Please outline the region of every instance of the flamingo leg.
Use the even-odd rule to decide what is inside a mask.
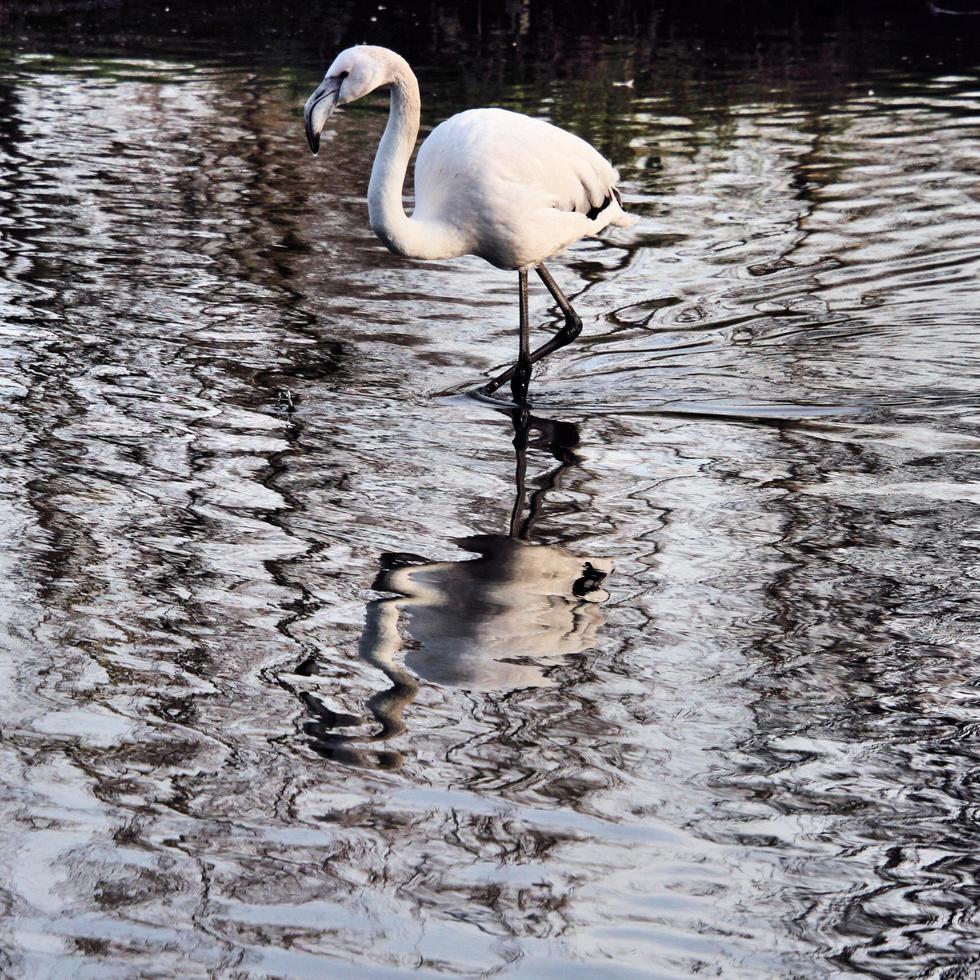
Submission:
[[[525,405],[531,376],[530,332],[528,310],[528,283],[526,270],[520,270],[519,275],[520,342],[518,360],[512,368],[511,385],[512,396],[516,405]]]
[[[552,338],[528,355],[528,384],[530,379],[530,366],[550,354],[574,341],[582,331],[582,321],[549,272],[543,265],[539,265],[536,271],[556,302],[565,318],[565,324]],[[508,381],[512,382],[521,363],[520,358],[517,363],[492,379],[479,390],[484,394],[492,394]],[[521,273],[523,286],[522,341],[527,320],[526,303],[527,299],[527,284],[526,273]],[[515,396],[515,402],[521,404],[523,400]]]

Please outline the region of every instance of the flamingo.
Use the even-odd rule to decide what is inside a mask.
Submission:
[[[438,124],[420,147],[415,168],[415,210],[409,218],[403,207],[403,184],[419,130],[421,98],[417,79],[405,58],[384,47],[361,45],[341,51],[304,107],[306,133],[313,155],[317,155],[323,126],[336,108],[354,101],[381,87],[391,86],[390,115],[372,167],[368,191],[369,220],[373,231],[392,252],[409,258],[435,260],[475,254],[498,268],[518,271],[520,326],[519,354],[516,363],[479,389],[489,396],[509,380],[515,405],[526,406],[532,364],[574,340],[582,330],[582,321],[543,263],[583,237],[596,235],[609,226],[629,227],[636,219],[623,211],[616,168],[586,141],[545,121],[499,108],[469,109]],[[531,352],[528,313],[528,271],[535,270],[563,313],[565,324],[552,338]]]

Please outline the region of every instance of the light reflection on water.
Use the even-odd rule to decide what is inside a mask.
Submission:
[[[39,974],[85,955],[94,972],[206,970],[315,975],[331,969],[389,976],[395,968],[550,975],[930,975],[974,963],[978,951],[975,792],[977,553],[977,99],[977,74],[891,72],[827,98],[753,91],[723,107],[695,86],[685,97],[617,88],[605,116],[639,228],[574,249],[556,272],[586,321],[581,341],[538,370],[528,467],[528,543],[505,538],[515,495],[511,420],[458,393],[510,358],[516,343],[514,282],[476,260],[420,265],[389,257],[367,230],[363,189],[382,119],[376,110],[345,112],[315,163],[306,155],[296,109],[308,88],[282,73],[171,62],[11,58],[0,73],[0,303],[3,309],[2,692],[0,875],[6,969]],[[495,100],[576,122],[575,89],[499,86]],[[538,323],[553,316],[540,290],[531,302]],[[426,103],[432,125],[455,96]]]

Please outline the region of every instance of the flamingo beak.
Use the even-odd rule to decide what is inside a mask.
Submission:
[[[336,108],[340,89],[343,79],[336,77],[327,77],[310,96],[305,105],[304,110],[305,131],[312,153],[317,156],[320,142],[320,134],[325,125],[327,120]]]

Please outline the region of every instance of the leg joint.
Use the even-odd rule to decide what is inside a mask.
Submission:
[[[577,338],[581,332],[583,327],[582,321],[578,314],[573,311],[565,315],[565,324],[561,331],[562,336],[570,342]]]
[[[515,404],[522,405],[526,400],[531,377],[531,360],[523,355],[515,364],[511,381],[511,391]]]

